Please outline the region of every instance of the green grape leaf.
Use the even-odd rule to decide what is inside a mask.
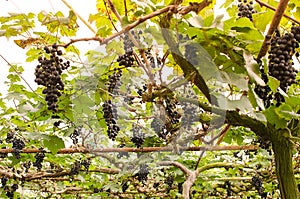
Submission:
[[[262,32],[264,32],[266,28],[266,27],[272,19],[273,18],[274,12],[269,10],[266,11],[257,13],[256,13],[252,15],[253,19],[254,26]]]
[[[48,135],[44,137],[43,138],[43,145],[51,151],[51,153],[55,154],[57,153],[59,149],[65,148],[65,146],[64,142],[60,137],[52,135]]]
[[[238,74],[231,72],[220,71],[223,81],[233,85],[237,87],[242,90],[247,91],[248,91],[248,78],[247,76],[242,74]]]
[[[275,126],[276,129],[282,129],[286,128],[287,124],[287,123],[284,119],[280,118],[278,114],[276,113],[279,111],[276,111],[276,107],[273,106],[267,109],[263,112],[266,117],[268,122]]]
[[[271,76],[269,76],[268,79],[269,80],[268,83],[269,86],[272,91],[272,92],[276,92],[278,87],[280,86],[280,81],[275,78]]]
[[[295,119],[300,118],[300,114],[295,113],[293,109],[290,105],[286,104],[284,104],[280,105],[277,109],[276,107],[275,111],[279,117],[283,118],[281,119],[290,120],[295,118],[297,118]]]

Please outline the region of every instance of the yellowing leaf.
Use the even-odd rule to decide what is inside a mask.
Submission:
[[[20,47],[24,49],[25,48],[29,45],[41,43],[45,43],[43,41],[38,38],[27,38],[29,39],[21,40],[23,39],[18,40],[14,40],[15,44],[16,44]]]

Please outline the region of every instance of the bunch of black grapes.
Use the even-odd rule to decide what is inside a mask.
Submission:
[[[133,132],[133,137],[132,135],[131,141],[135,144],[137,148],[141,148],[142,144],[143,144],[145,139],[145,135],[142,130],[142,129],[138,124],[134,123],[132,123],[132,127],[131,131]]]
[[[165,101],[165,110],[170,119],[170,120],[172,124],[176,124],[180,122],[181,115],[180,114],[177,110],[177,107],[179,104],[177,100],[173,98],[167,98],[163,101]]]
[[[114,70],[113,74],[109,75],[108,78],[108,84],[107,82],[108,88],[108,92],[111,94],[117,94],[119,93],[119,89],[122,83],[121,80],[122,74],[122,70],[118,69],[114,69]]]
[[[122,191],[123,193],[126,192],[126,191],[129,187],[128,181],[124,181],[122,184]]]
[[[39,85],[44,86],[43,94],[45,94],[45,100],[47,101],[48,109],[53,111],[57,113],[57,105],[58,99],[61,95],[61,91],[64,90],[64,84],[61,78],[62,71],[70,67],[70,62],[65,60],[61,57],[63,53],[58,48],[57,44],[53,44],[51,47],[45,46],[44,49],[47,55],[46,57],[40,56],[38,59],[39,63],[36,67],[35,72],[35,77],[36,75],[35,82]]]
[[[38,170],[39,172],[42,168],[42,163],[45,157],[44,151],[43,150],[40,152],[36,153],[35,158],[36,159],[34,163],[33,162],[33,166],[35,166]]]
[[[262,198],[266,198],[267,196],[267,192],[264,192],[264,188],[262,186],[262,178],[255,176],[253,176],[252,179],[251,183],[255,188],[258,192],[261,197]]]
[[[103,105],[102,107],[103,113],[104,118],[107,126],[108,127],[107,132],[108,135],[110,139],[115,140],[115,139],[117,135],[120,130],[120,127],[117,125],[118,115],[116,107],[112,102],[111,100],[106,100]]]
[[[137,92],[139,96],[143,96],[143,95],[147,90],[147,85],[145,84],[141,87],[143,88],[138,88],[138,91]]]
[[[78,138],[80,134],[80,131],[76,129],[75,128],[73,132],[70,136],[70,138],[71,138],[74,145],[78,144]]]
[[[79,174],[79,172],[81,168],[82,165],[80,161],[76,160],[72,165],[70,172],[70,174],[68,175],[73,176]]]
[[[232,196],[232,192],[231,183],[230,181],[225,181],[224,185],[226,189],[227,193],[227,196]]]
[[[27,174],[31,166],[31,161],[26,161],[28,162],[25,162],[22,164],[25,169],[25,171]]]
[[[126,33],[124,37],[124,40],[123,41],[125,53],[130,52],[134,51],[133,50],[134,44],[132,40],[130,39],[129,34],[129,33]],[[136,41],[139,42],[141,38],[140,39],[140,35],[142,34],[142,31],[141,30],[136,33],[136,31],[135,30],[131,30],[130,33]]]
[[[295,49],[299,47],[299,41],[295,37],[294,31],[290,32],[292,33],[285,33],[284,35],[280,36],[279,34],[275,35],[274,36],[271,41],[271,47],[269,51],[269,75],[274,77],[280,81],[280,87],[283,91],[287,91],[287,89],[291,84],[296,83],[296,75],[298,71],[293,67],[293,64],[292,57],[295,52]],[[294,29],[293,27],[292,30]],[[299,33],[300,35],[300,30]]]
[[[169,176],[164,180],[166,181],[164,181],[167,186],[167,193],[169,193],[172,188],[174,181],[174,176]]]
[[[288,32],[280,36],[280,32],[277,30],[275,34],[272,38],[270,44],[271,46],[269,52],[268,50],[269,55],[268,57],[269,61],[268,66],[269,70],[268,74],[273,77],[280,81],[280,87],[285,93],[291,85],[297,83],[296,78],[298,71],[293,67],[294,63],[292,58],[296,51],[299,46],[300,38],[300,26],[293,26],[290,33]],[[268,86],[256,86],[255,91],[258,95],[265,103],[266,107],[270,106],[272,100],[275,99],[276,101],[276,106],[279,106],[284,101],[284,97],[277,91],[274,95]],[[264,72],[264,68],[261,68],[262,77],[266,84],[268,81],[267,75]]]
[[[133,52],[131,51],[126,53],[122,55],[120,55],[117,59],[118,64],[119,62],[119,66],[125,66],[126,68],[130,67],[134,64],[135,58],[134,60]]]
[[[124,156],[128,158],[129,156],[128,152],[119,152],[117,156],[118,159],[122,158]],[[118,148],[124,148],[126,146],[123,142],[122,144],[118,145]]]
[[[238,16],[240,18],[245,17],[250,19],[251,22],[253,20],[252,15],[253,14],[257,12],[254,8],[253,5],[253,1],[251,0],[248,2],[248,0],[239,0],[238,9],[239,9]]]
[[[6,192],[6,196],[11,199],[15,198],[14,197],[14,193],[18,188],[18,184],[14,184],[10,187],[6,186],[4,189]]]
[[[167,141],[169,142],[173,140],[177,134],[177,132],[180,126],[181,119],[181,115],[179,112],[179,104],[176,98],[170,97],[169,99],[169,97],[164,100],[165,102],[165,104],[166,120],[165,124],[167,137]]]
[[[181,121],[181,125],[187,129],[187,130],[191,130],[192,125],[196,122],[199,121],[199,117],[198,115],[199,109],[197,105],[190,103],[187,101],[182,101],[181,104],[183,112],[183,115]],[[191,84],[188,86],[187,86],[185,91],[184,92],[184,97],[188,99],[197,99],[197,96],[193,93]]]
[[[178,106],[179,104],[176,98],[165,98],[164,101],[163,105],[165,112],[165,116],[160,118],[161,117],[156,117],[152,120],[151,125],[151,127],[158,136],[160,138],[163,140],[167,140],[167,137],[172,138],[173,135],[175,135],[174,132],[178,129],[175,127],[180,126],[181,118],[182,117],[178,110]]]
[[[132,105],[133,104],[133,100],[136,98],[133,96],[131,96],[131,91],[130,84],[127,84],[126,87],[126,93],[124,97],[124,103],[125,101],[128,105]]]
[[[91,160],[88,158],[86,159],[85,159],[81,161],[81,165],[84,166],[86,172],[90,171],[89,170],[89,168],[91,164]]]
[[[2,176],[1,179],[1,185],[3,189],[6,185],[8,180],[9,180],[7,176]]]
[[[117,58],[117,62],[118,62],[120,66],[131,67],[134,63],[135,59],[134,58],[133,50],[134,44],[129,37],[128,32],[126,35],[125,33],[123,44],[124,42],[124,48],[125,54],[121,55]],[[141,32],[138,32],[136,35],[135,31],[131,31],[130,33],[135,39],[135,40],[139,41],[140,39],[139,34],[140,36]]]
[[[156,55],[152,54],[151,49],[152,48],[148,48],[145,52],[146,57],[149,62],[151,67],[154,68],[160,68],[162,66],[163,62],[161,58]]]
[[[147,181],[149,172],[149,166],[146,164],[142,164],[139,166],[139,170],[135,175],[136,178],[137,176],[138,181],[144,183]]]
[[[257,95],[263,100],[265,107],[269,107],[273,98],[273,94],[269,86],[267,84],[266,86],[256,85],[254,90]],[[265,83],[266,85],[268,82],[268,77],[263,66],[261,61],[258,61],[258,63],[260,67],[261,77],[262,79]]]
[[[162,120],[163,119],[157,118],[159,117],[154,117],[154,118],[151,123],[151,127],[157,135],[157,136],[163,140],[165,140],[168,132],[167,133],[166,126]]]
[[[253,144],[258,144],[260,148],[267,150],[270,155],[272,155],[272,148],[271,150],[272,145],[271,141],[267,140],[260,136],[259,135],[257,139],[253,141]]]
[[[8,133],[7,136],[6,141],[7,143],[11,143],[13,144],[12,149],[13,147],[13,152],[14,156],[18,159],[20,158],[20,154],[22,150],[25,146],[25,144],[23,140],[19,138],[18,138],[12,133]]]

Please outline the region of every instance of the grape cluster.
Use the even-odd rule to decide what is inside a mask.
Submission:
[[[260,148],[267,150],[270,155],[272,155],[272,151],[271,148],[272,144],[271,141],[265,139],[259,136],[258,136],[257,140],[254,140],[253,144],[258,144]]]
[[[20,158],[20,154],[22,150],[25,146],[25,145],[24,141],[18,138],[17,139],[13,133],[8,133],[7,136],[6,141],[7,143],[11,143],[13,144],[12,149],[13,147],[13,152],[14,156],[18,159]]]
[[[130,105],[134,104],[133,103],[133,100],[136,98],[134,96],[130,96],[131,92],[130,84],[127,84],[126,87],[126,93],[124,97],[124,102],[125,102]]]
[[[128,159],[129,155],[128,152],[119,152],[117,156],[118,159],[123,158],[121,157],[126,156]],[[118,148],[124,148],[125,146],[125,144],[122,144],[118,145]]]
[[[159,189],[157,188],[161,185],[160,184],[159,182],[155,182],[154,184],[153,182],[153,189],[154,187],[157,191]]]
[[[143,182],[143,184],[146,180],[147,182],[149,171],[149,166],[146,164],[141,164],[139,167],[139,171],[135,174],[135,178],[136,176],[139,182]]]
[[[174,98],[170,99],[171,98],[166,98],[165,101],[165,108],[166,112],[169,117],[172,124],[178,124],[180,121],[181,115],[177,110],[177,106],[179,105],[178,101]]]
[[[25,171],[27,174],[31,166],[31,161],[26,161],[28,162],[24,162],[23,165],[25,169]]]
[[[72,176],[77,175],[79,172],[81,168],[81,166],[82,166],[80,161],[76,160],[73,164],[71,168],[70,174],[68,175]]]
[[[264,188],[262,186],[262,178],[255,176],[253,176],[252,179],[251,183],[255,188],[258,192],[259,194],[262,198],[266,198],[267,194],[267,192],[264,192]]]
[[[253,18],[252,20],[252,14],[256,13],[258,11],[254,10],[253,3],[253,1],[251,0],[248,2],[248,0],[239,0],[238,9],[239,9],[238,16],[239,18],[246,17],[250,19],[252,22]]]
[[[175,135],[174,133],[176,130],[175,126],[179,125],[181,119],[181,115],[178,111],[178,105],[179,105],[178,101],[174,98],[165,98],[163,104],[166,115],[166,117],[156,117],[152,120],[151,125],[151,127],[158,136],[160,138],[166,141],[167,137],[171,138]]]
[[[269,70],[268,74],[273,77],[280,81],[280,88],[285,92],[287,91],[289,86],[295,83],[297,83],[296,79],[296,75],[298,72],[293,66],[294,64],[292,58],[296,51],[299,46],[300,38],[300,26],[293,26],[290,33],[286,33],[281,36],[279,31],[277,30],[272,38],[270,42],[271,47],[269,51],[268,50],[269,55],[268,57],[269,61],[268,66]],[[276,106],[278,106],[284,101],[284,97],[278,92],[272,93],[269,86],[256,86],[255,91],[262,100],[263,100],[266,107],[270,107],[272,100],[276,100]],[[261,69],[262,78],[267,84],[268,80],[267,76],[265,73],[263,67]]]
[[[151,127],[158,136],[160,138],[164,140],[165,138],[166,140],[167,132],[166,127],[162,120],[160,118],[156,117],[152,120],[151,125]]]
[[[178,191],[181,195],[183,191],[183,182],[179,182],[181,183],[178,183]]]
[[[270,88],[267,84],[266,86],[256,85],[254,90],[257,95],[263,100],[265,107],[269,107],[271,105],[271,101],[273,98],[273,93],[272,93]]]
[[[131,67],[134,63],[135,59],[134,58],[132,50],[131,52],[128,52],[122,55],[118,56],[117,61],[119,64],[119,66],[125,66],[126,68]]]
[[[53,124],[54,127],[58,128],[59,126],[62,122],[63,121],[58,120],[60,121],[55,121]]]
[[[181,107],[183,111],[183,115],[181,121],[181,125],[187,129],[188,130],[190,130],[192,126],[195,122],[199,121],[199,117],[197,116],[199,109],[197,105],[189,103],[190,102],[184,101],[181,103]],[[189,85],[187,90],[184,94],[184,97],[188,99],[197,99],[197,96],[191,91],[192,87],[193,86]]]
[[[145,135],[142,131],[142,128],[137,124],[133,123],[132,126],[131,132],[132,130],[133,134],[133,137],[132,135],[131,141],[135,144],[137,148],[141,148],[142,144],[143,144],[145,139]]]
[[[71,138],[74,145],[78,144],[78,137],[80,134],[80,132],[76,129],[75,128],[73,132],[70,136],[70,138]]]
[[[261,76],[262,79],[266,85],[265,86],[257,85],[256,85],[254,90],[257,95],[261,98],[264,103],[265,108],[266,107],[269,107],[271,105],[271,101],[272,101],[274,97],[273,96],[273,92],[272,92],[270,87],[267,85],[268,81],[268,77],[266,73],[265,72],[264,66],[263,66],[261,61],[259,59],[258,64],[260,68]],[[270,36],[269,40],[271,38]]]
[[[133,50],[134,44],[131,40],[129,36],[129,34],[125,34],[124,41],[123,40],[124,45],[124,49],[126,53],[128,52],[132,52]],[[142,32],[141,30],[136,33],[134,30],[131,30],[130,33],[133,37],[135,40],[139,42],[141,39],[140,34],[141,36]]]
[[[127,190],[129,186],[128,181],[126,181],[122,183],[122,191],[123,193],[127,191],[125,190]]]
[[[36,159],[34,163],[33,162],[33,166],[35,166],[38,170],[39,172],[42,168],[42,163],[45,157],[45,155],[43,151],[41,152],[36,153],[35,158]]]
[[[167,186],[167,193],[169,193],[172,188],[172,186],[174,182],[174,176],[169,176],[165,179],[165,183]]]
[[[87,173],[91,164],[91,160],[89,159],[85,159],[81,161],[81,165],[83,165],[85,169],[85,170]]]
[[[12,140],[13,146],[12,145],[13,150],[13,153],[18,160],[20,157],[20,153],[25,146],[25,144],[23,140],[16,138]]]
[[[122,70],[116,69],[115,68],[113,74],[108,76],[108,92],[111,94],[118,94],[119,89],[121,85],[121,81],[120,81],[122,74]]]
[[[125,34],[123,42],[124,46],[125,53],[128,53],[133,51],[134,44],[129,37],[129,35],[127,34]],[[129,32],[134,36],[135,35],[134,31]]]
[[[98,188],[94,188],[93,191],[94,193],[98,193],[102,190]]]
[[[162,64],[162,59],[156,55],[154,56],[151,52],[151,48],[150,48],[146,50],[145,53],[146,57],[149,62],[151,67],[154,68],[159,68],[161,67],[163,63]]]
[[[18,189],[18,185],[17,184],[13,184],[10,188],[6,186],[5,188],[6,194],[7,197],[11,199],[15,198],[14,197],[14,192]]]
[[[120,66],[130,67],[134,64],[135,58],[134,60],[133,49],[134,45],[130,38],[129,37],[127,33],[124,38],[124,46],[125,54],[118,56],[117,61],[118,62]],[[140,39],[139,36],[140,33],[136,35],[134,31],[131,31],[131,33],[136,40],[138,40]]]
[[[103,115],[105,119],[106,124],[108,128],[107,131],[108,137],[114,141],[117,135],[120,130],[120,128],[117,124],[117,122],[118,116],[116,107],[112,102],[111,100],[106,100],[103,105],[102,107],[103,109]]]
[[[139,96],[142,96],[144,92],[145,93],[147,90],[147,85],[145,84],[141,87],[143,88],[138,88],[138,91],[137,92]]]
[[[298,42],[300,42],[300,40],[298,41],[295,37],[294,31],[297,34],[295,31],[295,27],[293,27],[291,33],[286,33],[282,36],[278,35],[274,35],[274,36],[271,41],[271,48],[269,51],[269,74],[274,77],[280,81],[280,87],[283,91],[287,91],[288,86],[289,86],[294,83],[296,83],[296,73],[298,72],[293,66],[292,57],[295,52],[295,48],[298,48],[299,46]],[[298,34],[300,35],[300,30]]]
[[[45,87],[42,94],[46,94],[45,98],[46,102],[47,100],[48,110],[53,110],[51,111],[57,112],[57,103],[58,99],[61,95],[61,91],[64,90],[64,84],[61,78],[62,71],[70,67],[70,62],[68,61],[64,61],[60,56],[62,55],[62,51],[58,50],[58,46],[54,43],[50,48],[47,46],[44,47],[46,54],[50,54],[49,58],[40,56],[38,59],[39,64],[36,66],[35,73],[36,79],[35,77],[35,82],[39,85],[41,85]]]
[[[232,196],[232,192],[231,183],[230,181],[225,181],[224,187],[225,186],[227,192],[227,196]]]
[[[6,176],[2,176],[1,179],[1,183],[3,189],[6,185],[8,180],[8,177]]]

